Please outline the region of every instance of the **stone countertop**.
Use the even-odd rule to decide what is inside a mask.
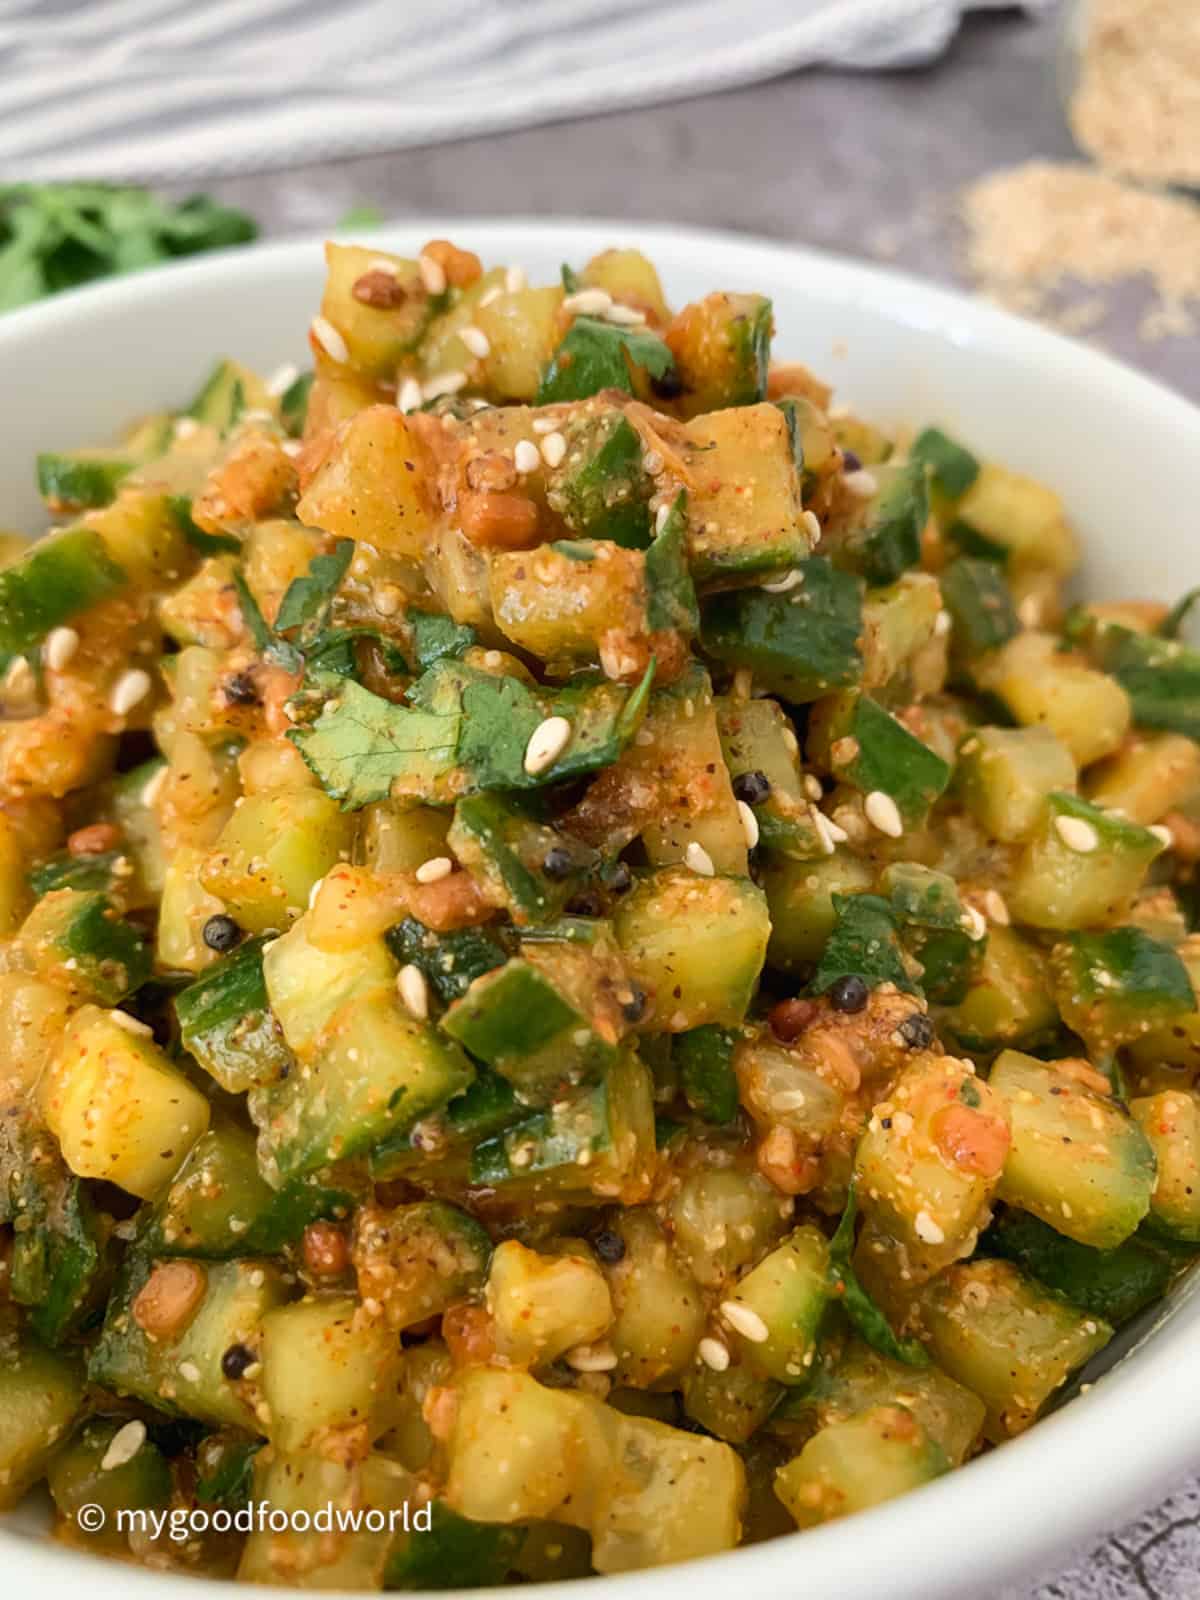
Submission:
[[[772,83],[680,103],[442,146],[206,184],[213,194],[258,216],[267,235],[328,227],[353,206],[370,203],[391,219],[422,212],[504,215],[602,215],[730,228],[874,258],[953,285],[964,283],[953,207],[956,191],[987,171],[1038,156],[1060,160],[1074,154],[1054,87],[1054,19],[1032,22],[1015,13],[971,18],[947,58],[925,71],[886,74],[802,73]],[[983,1581],[965,1600],[1196,1600],[1200,1590],[1200,1481],[1190,1483],[1057,1573],[992,1596]],[[1200,338],[1180,338],[1147,345],[1137,334],[1147,295],[1133,286],[1115,297],[1113,312],[1093,340],[1200,401]],[[1064,1495],[1088,1492],[1084,1483],[1064,1486]],[[1119,1470],[1119,1463],[1097,1463],[1097,1471]]]

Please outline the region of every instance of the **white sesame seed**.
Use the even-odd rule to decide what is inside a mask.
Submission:
[[[303,449],[303,442],[299,439],[290,438],[280,441],[280,448],[287,457],[294,458],[298,457]]]
[[[929,1244],[936,1246],[945,1242],[945,1233],[941,1227],[932,1217],[927,1210],[920,1210],[914,1220],[914,1229],[920,1239]]]
[[[418,270],[427,293],[433,296],[444,294],[447,286],[446,274],[440,263],[426,254],[421,254],[417,261]]]
[[[831,817],[826,817],[826,821],[830,835],[836,844],[848,842],[850,836],[846,829]]]
[[[566,1364],[576,1371],[583,1373],[607,1372],[612,1370],[618,1365],[618,1356],[612,1345],[605,1342],[597,1344],[581,1344],[567,1351],[564,1358]]]
[[[482,310],[501,297],[505,291],[501,285],[493,285],[481,296],[476,305],[476,310]]]
[[[804,510],[801,519],[814,543],[820,539],[822,534],[821,524],[815,513],[811,510]]]
[[[562,310],[570,315],[604,315],[613,305],[611,294],[601,288],[586,288],[565,297],[562,303]]]
[[[718,1372],[725,1372],[730,1364],[730,1353],[728,1347],[721,1341],[713,1337],[704,1337],[699,1342],[697,1350],[701,1360],[712,1370]]]
[[[962,919],[962,924],[969,937],[974,941],[979,941],[987,936],[987,923],[985,918],[975,907],[967,906],[963,908]]]
[[[531,426],[534,433],[540,436],[554,432],[558,426],[558,419],[554,417],[540,417],[533,419]]]
[[[1067,815],[1061,815],[1055,818],[1055,831],[1062,842],[1067,848],[1076,853],[1087,854],[1093,852],[1099,845],[1099,836],[1094,826],[1085,819]]]
[[[454,864],[452,859],[446,855],[427,859],[415,870],[415,876],[418,882],[424,884],[436,883],[451,874]]]
[[[36,679],[29,662],[24,656],[15,656],[4,675],[3,686],[5,694],[11,698],[18,699],[31,698],[36,690]]]
[[[605,312],[606,320],[616,325],[631,326],[645,325],[646,317],[644,313],[633,308],[619,304],[613,304]]]
[[[349,350],[343,335],[325,316],[319,315],[312,320],[310,327],[312,335],[323,350],[335,361],[344,364],[349,362]]]
[[[759,843],[760,831],[757,818],[751,806],[743,800],[738,800],[737,805],[743,831],[748,849],[754,849]]]
[[[189,417],[180,417],[174,421],[172,431],[174,440],[185,441],[199,433],[200,423],[196,419]]]
[[[697,841],[691,841],[687,846],[685,852],[685,861],[688,867],[697,874],[707,877],[713,877],[715,873],[715,867],[709,852]]]
[[[522,439],[515,445],[513,458],[516,471],[522,475],[526,475],[538,469],[541,464],[541,457],[537,446],[530,440]]]
[[[664,503],[658,507],[655,519],[655,530],[656,534],[662,534],[670,517],[672,509],[671,504]]]
[[[154,1032],[151,1027],[130,1015],[118,1009],[114,1009],[109,1013],[111,1021],[123,1030],[135,1036],[152,1037]]]
[[[665,464],[664,458],[661,452],[657,450],[649,450],[643,457],[643,469],[650,477],[656,477],[663,472]]]
[[[811,810],[811,817],[824,853],[828,855],[833,855],[836,847],[836,842],[832,834],[832,825],[824,813],[814,806]]]
[[[805,1091],[797,1089],[779,1091],[770,1098],[769,1105],[771,1110],[782,1113],[804,1108],[807,1103],[807,1097]]]
[[[1174,838],[1170,828],[1163,824],[1153,824],[1147,830],[1169,849],[1174,845]]]
[[[720,1313],[725,1320],[734,1330],[753,1343],[765,1343],[769,1336],[769,1331],[764,1321],[752,1308],[735,1301],[724,1301],[720,1307]]]
[[[145,1423],[138,1418],[126,1424],[113,1436],[100,1463],[100,1470],[104,1472],[111,1471],[125,1465],[134,1458],[145,1442],[147,1434]]]
[[[142,805],[150,809],[156,804],[168,777],[168,768],[164,763],[155,772],[142,788],[140,798]]]
[[[490,354],[491,348],[490,342],[484,331],[473,324],[460,329],[459,337],[470,354],[479,359],[484,359]]]
[[[536,776],[553,766],[565,749],[571,738],[573,729],[570,722],[562,716],[553,716],[546,719],[535,728],[527,744],[523,760],[524,769],[530,776]]]
[[[541,448],[541,456],[549,467],[556,468],[561,464],[567,452],[567,442],[562,433],[555,431],[545,436],[542,441]]]
[[[373,586],[371,593],[372,604],[380,615],[388,617],[396,615],[401,609],[403,602],[403,592],[398,585],[391,583],[380,583]]]
[[[397,394],[397,406],[403,412],[407,413],[417,410],[423,402],[423,396],[421,384],[415,377],[408,375],[400,381]]]
[[[200,1381],[201,1375],[199,1367],[193,1362],[185,1360],[179,1364],[178,1369],[179,1375],[187,1382],[196,1383]]]
[[[398,276],[397,263],[387,258],[381,257],[368,258],[367,270],[386,274],[394,278]]]
[[[952,628],[952,619],[948,611],[940,610],[935,617],[933,626],[935,637],[944,637],[950,633]]]
[[[890,837],[897,838],[901,837],[904,831],[903,822],[896,804],[892,797],[882,791],[874,790],[867,795],[864,805],[864,812],[868,821],[880,832]]]
[[[429,999],[427,982],[421,969],[411,962],[401,968],[397,977],[397,985],[402,1004],[416,1020],[425,1020],[429,1013]]]
[[[793,569],[782,577],[769,582],[765,582],[760,586],[764,592],[775,594],[785,593],[802,584],[804,579],[804,574],[798,569]]]
[[[865,469],[859,469],[843,475],[843,483],[847,490],[856,497],[866,499],[874,497],[878,492],[879,487],[877,479],[871,472]]]
[[[819,779],[812,774],[805,774],[803,780],[803,787],[808,798],[819,802],[823,797],[823,789]]]
[[[307,906],[309,910],[314,907],[319,896],[325,880],[324,876],[320,876],[312,885],[307,897]]]
[[[1011,920],[1007,905],[1002,895],[994,889],[988,889],[983,896],[983,904],[985,913],[989,920],[1001,926],[1009,926]]]
[[[298,367],[292,363],[284,363],[275,370],[268,379],[266,386],[268,393],[276,397],[281,396],[296,380],[300,376]]]
[[[456,394],[467,384],[467,373],[460,371],[452,370],[430,377],[422,386],[422,395],[425,400],[433,400],[446,395]]]
[[[110,708],[115,715],[124,716],[134,709],[150,692],[152,685],[151,677],[144,669],[134,668],[126,671],[116,680],[109,697]]]
[[[527,287],[528,281],[525,269],[519,265],[512,265],[507,268],[505,275],[505,288],[508,293],[519,293]]]
[[[61,671],[75,655],[80,642],[79,634],[73,627],[61,626],[51,630],[44,643],[42,653],[45,664],[52,670]]]

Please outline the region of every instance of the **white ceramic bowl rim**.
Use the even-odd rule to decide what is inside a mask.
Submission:
[[[932,1600],[987,1591],[1134,1512],[1193,1462],[1200,1433],[1200,1386],[1190,1377],[1199,1307],[1186,1289],[1166,1309],[1150,1341],[1087,1392],[1026,1435],[906,1497],[853,1519],[694,1563],[603,1580],[610,1600],[723,1600],[734,1587],[770,1597],[802,1590],[820,1600]],[[1169,390],[1096,352],[963,296],[859,263],[746,237],[623,221],[523,221],[422,216],[354,237],[411,251],[422,238],[451,235],[493,259],[580,259],[619,240],[642,244],[670,281],[675,272],[746,288],[791,284],[800,299],[812,297],[816,322],[892,326],[902,354],[914,339],[950,371],[973,365],[985,387],[1016,370],[1028,387],[1031,407],[1045,387],[1062,407],[1096,404],[1098,415],[1164,441],[1157,469],[1168,473],[1173,457],[1195,491],[1195,461],[1200,458],[1200,412]],[[5,380],[41,346],[86,345],[98,324],[133,329],[146,312],[228,293],[229,303],[267,301],[273,284],[305,277],[320,284],[319,240],[310,238],[234,251],[94,287],[0,319],[0,370]],[[163,1591],[162,1575],[112,1564],[5,1531],[0,1543],[22,1591],[62,1600],[80,1583],[98,1600]],[[1185,548],[1187,515],[1200,497],[1184,483],[1167,541],[1171,558]],[[56,434],[56,393],[40,396],[44,443],[56,446],[89,442]],[[231,1600],[228,1584],[190,1578],[177,1596]],[[579,1600],[575,1583],[539,1586],[546,1600]],[[5,432],[23,432],[9,388]],[[213,355],[233,344],[228,330],[211,340]],[[1112,438],[1097,438],[1097,459],[1114,448]],[[1147,549],[1139,549],[1138,572],[1145,572]],[[781,323],[779,346],[787,348],[787,326]],[[111,415],[101,434],[125,420]]]

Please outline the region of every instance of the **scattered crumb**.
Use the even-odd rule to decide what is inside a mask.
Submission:
[[[1055,300],[1070,285],[1106,289],[1131,278],[1144,277],[1156,300],[1142,326],[1144,339],[1187,336],[1196,332],[1195,306],[1200,300],[1200,209],[1187,199],[1146,191],[1086,165],[1035,161],[987,175],[965,191],[962,210],[968,232],[967,255],[969,270],[983,291],[1009,308],[1044,318],[1074,319],[1073,331],[1096,326],[1105,314],[1106,299],[1094,297],[1061,310]]]
[[[1070,105],[1070,122],[1079,144],[1107,169],[1147,181],[1200,185],[1200,7],[1195,0],[1089,0],[1080,56],[1078,83]]]

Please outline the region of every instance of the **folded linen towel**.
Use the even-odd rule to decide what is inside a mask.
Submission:
[[[312,163],[692,96],[820,64],[866,69],[914,65],[943,51],[966,10],[999,5],[1004,0],[333,0],[36,0],[0,0],[0,173],[7,181],[87,177],[128,180],[183,180]],[[1031,10],[1055,0],[1025,0]]]

